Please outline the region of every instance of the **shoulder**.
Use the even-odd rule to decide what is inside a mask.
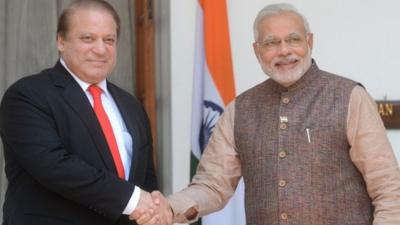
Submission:
[[[375,100],[374,100],[364,87],[360,84],[361,85],[357,85],[352,89],[351,96],[351,103],[357,105],[367,101],[367,102],[371,102],[372,105],[376,106]]]
[[[239,100],[248,98],[252,98],[256,96],[261,92],[263,92],[268,93],[271,89],[272,88],[267,87],[271,85],[271,79],[266,79],[268,80],[261,82],[263,83],[258,84],[251,88],[245,91],[236,97]]]
[[[350,86],[355,87],[353,86],[361,85],[362,87],[361,83],[341,75],[339,75],[329,72],[321,70],[320,71],[321,79],[325,80],[326,83],[331,84],[329,85],[335,84],[340,87],[345,86]]]
[[[26,76],[18,80],[7,89],[2,98],[1,101],[0,109],[2,113],[8,112],[10,116],[15,115],[16,112],[24,110],[24,113],[32,113],[36,110],[39,110],[43,112],[50,113],[50,106],[49,99],[55,97],[54,84],[53,86],[51,80],[49,77],[49,71],[45,70],[40,73]]]
[[[48,94],[48,92],[52,90],[52,84],[50,76],[52,69],[46,69],[36,74],[33,74],[25,76],[15,82],[9,87],[8,87],[6,91],[5,96],[10,92],[15,93],[15,92],[20,93],[26,93],[30,95],[44,95]]]

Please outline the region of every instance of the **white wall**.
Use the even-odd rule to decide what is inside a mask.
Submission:
[[[192,81],[194,53],[195,18],[196,0],[170,0],[170,4],[171,52],[171,77],[172,125],[172,142],[171,146],[172,150],[172,191],[175,192],[187,186],[190,174],[190,128]]]
[[[295,0],[286,2],[292,3],[307,17],[314,35],[314,43],[313,56],[316,60],[320,68],[361,82],[375,99],[383,99],[386,95],[388,100],[400,100],[400,78],[397,74],[400,48],[400,43],[397,39],[400,35],[400,15],[397,11],[400,7],[400,2],[393,0],[376,1],[370,0],[333,0],[327,1]],[[186,186],[189,180],[190,122],[192,80],[194,48],[195,12],[196,0],[170,0],[171,20],[171,35],[172,115],[173,192],[177,191]],[[228,0],[228,8],[234,69],[237,90],[238,94],[260,82],[266,78],[262,72],[253,54],[251,44],[253,40],[252,28],[254,17],[260,9],[268,3],[275,3],[279,1],[251,0],[252,1]],[[400,131],[388,131],[389,137],[397,155],[400,160]]]

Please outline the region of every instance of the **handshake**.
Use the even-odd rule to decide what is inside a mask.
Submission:
[[[147,225],[171,225],[173,220],[173,213],[169,203],[167,199],[158,191],[154,191],[151,193],[141,190],[140,198],[135,210],[129,215],[129,220],[135,220],[137,224],[142,225],[142,224]]]

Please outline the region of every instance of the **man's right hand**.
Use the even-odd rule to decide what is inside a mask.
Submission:
[[[143,208],[139,206],[142,196],[139,202],[138,206],[131,215],[130,218],[132,220],[136,220],[137,223],[141,225],[171,225],[173,218],[173,213],[168,201],[159,191],[155,191],[150,194],[146,192],[145,198],[147,203],[150,201],[148,201],[149,195],[152,200],[154,208],[147,206]]]
[[[153,191],[151,194],[153,201],[158,202],[159,204],[159,213],[160,225],[171,225],[173,220],[173,212],[171,207],[167,199],[158,191]]]
[[[141,190],[140,198],[135,210],[133,211],[129,217],[130,220],[136,220],[137,223],[141,225],[153,225],[159,224],[159,219],[160,199],[153,199],[151,195],[147,192],[143,190]]]

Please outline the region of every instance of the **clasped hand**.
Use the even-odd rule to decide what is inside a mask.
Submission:
[[[153,191],[150,195],[150,193],[143,190],[142,189],[140,198],[138,204],[136,208],[129,217],[131,221],[134,220],[140,225],[172,225],[173,214],[169,203],[167,199],[158,191]]]

